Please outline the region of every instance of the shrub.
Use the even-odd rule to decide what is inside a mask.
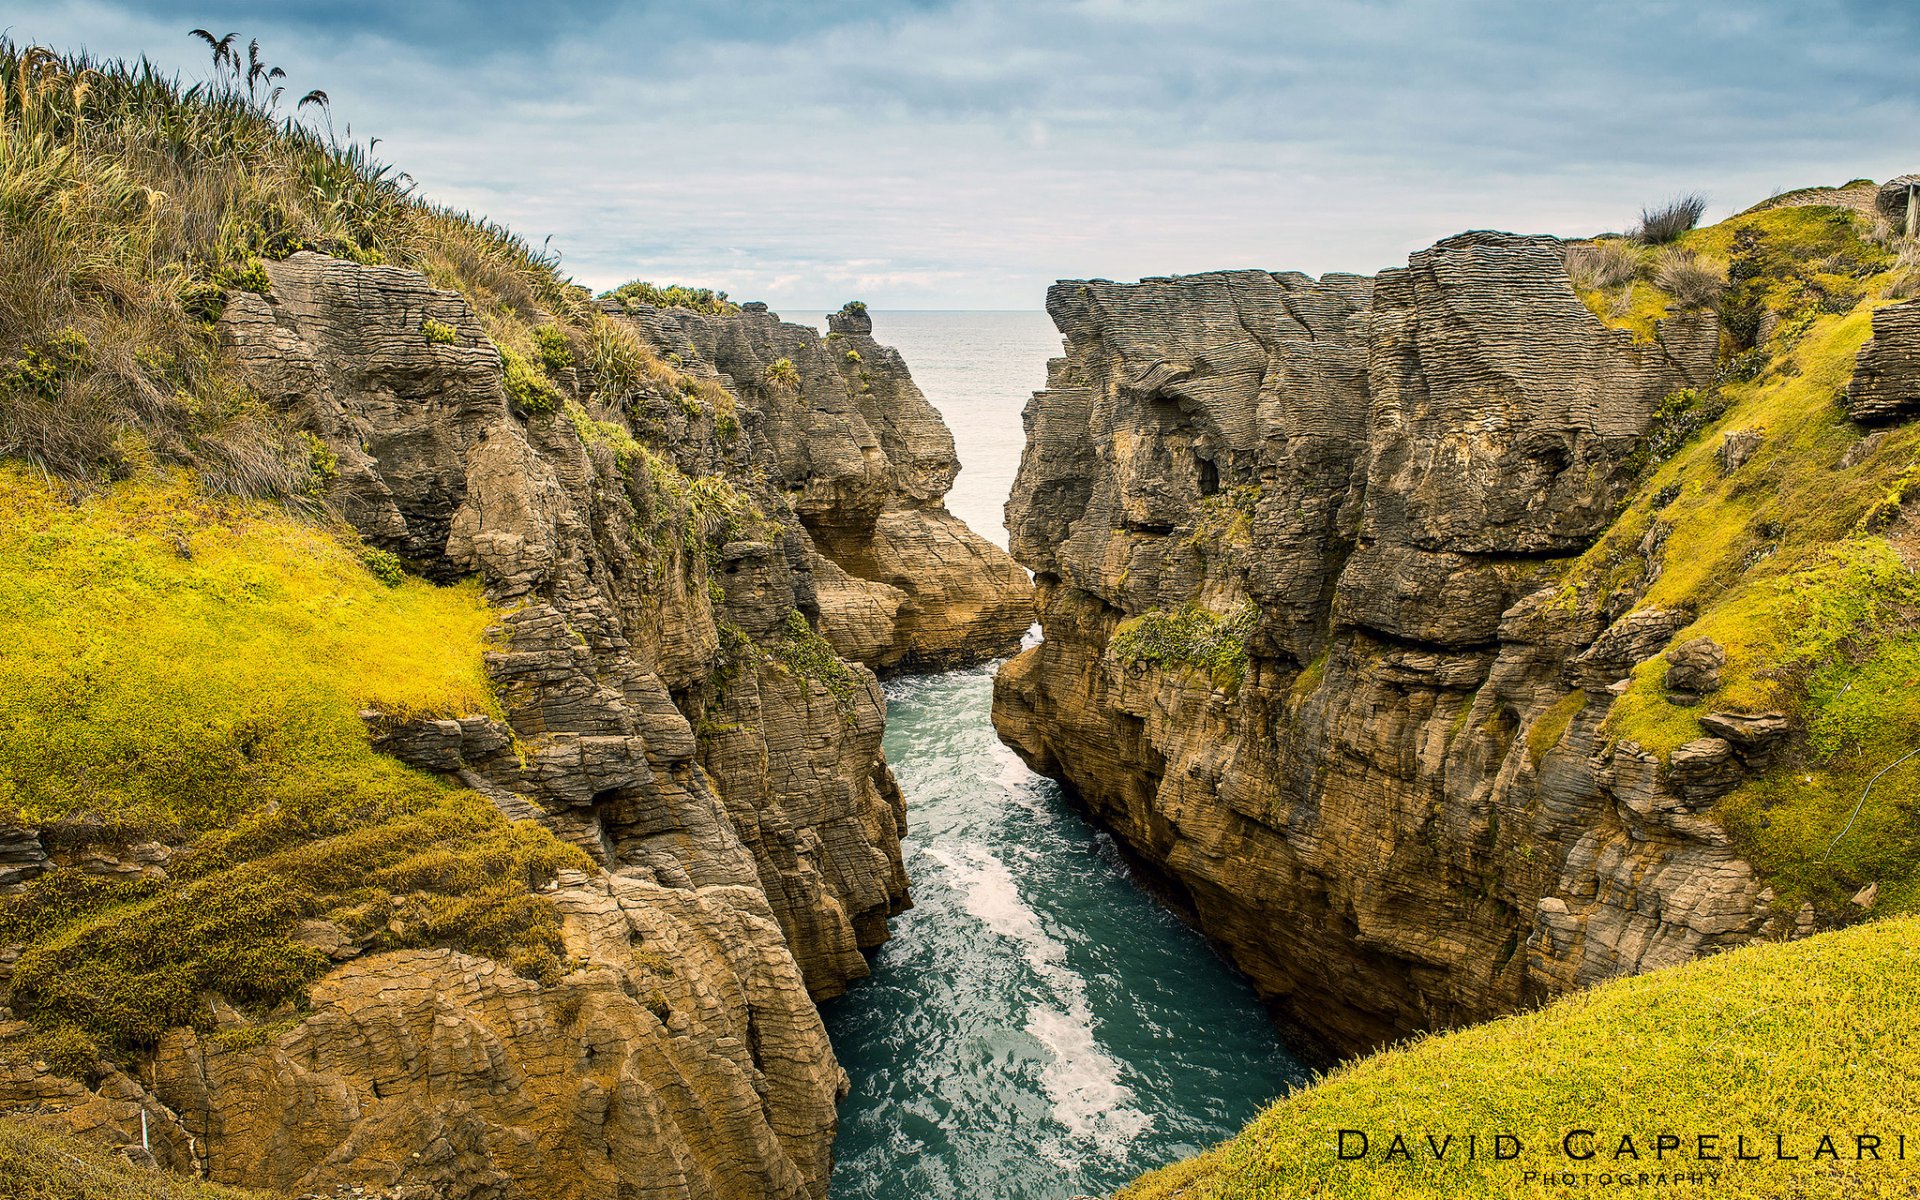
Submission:
[[[532,335],[542,370],[551,375],[572,368],[575,360],[572,348],[565,331],[556,325],[548,324],[534,328]]]
[[[1707,207],[1707,200],[1697,193],[1677,197],[1660,207],[1643,209],[1639,223],[1632,232],[1633,239],[1644,245],[1663,245],[1671,243],[1698,225]]]
[[[1613,288],[1631,282],[1639,272],[1640,259],[1631,246],[1621,240],[1608,240],[1571,245],[1567,252],[1568,273],[1575,287],[1582,290],[1596,290]]]
[[[368,546],[361,551],[361,559],[376,579],[390,587],[397,587],[405,580],[406,576],[401,560],[391,552]]]
[[[800,385],[800,377],[797,369],[790,359],[782,357],[769,364],[764,373],[765,382],[778,391],[792,392],[797,391]]]
[[[729,301],[725,292],[679,285],[656,285],[646,281],[634,280],[601,294],[600,299],[613,301],[628,311],[641,307],[680,308],[712,315],[720,315],[739,311],[738,306]]]
[[[1121,664],[1179,664],[1206,670],[1216,687],[1237,688],[1244,676],[1248,661],[1248,641],[1258,620],[1258,610],[1250,602],[1225,615],[1194,602],[1172,611],[1156,609],[1120,623],[1109,644],[1109,651]]]
[[[1654,283],[1671,295],[1678,307],[1688,310],[1697,310],[1715,305],[1727,291],[1727,282],[1723,273],[1699,256],[1683,250],[1673,249],[1662,253],[1654,273]]]
[[[456,328],[449,324],[429,317],[423,321],[422,332],[426,341],[432,344],[443,345],[455,345],[458,339]]]
[[[518,352],[502,345],[499,349],[503,365],[503,383],[509,399],[526,413],[543,413],[555,411],[563,403],[563,397],[543,372]]]
[[[859,683],[853,672],[821,635],[815,631],[798,610],[788,610],[782,636],[775,649],[776,658],[792,673],[820,683],[828,690],[843,713],[851,711],[859,689]]]

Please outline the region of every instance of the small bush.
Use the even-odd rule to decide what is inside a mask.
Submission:
[[[800,385],[800,377],[797,369],[790,359],[782,357],[769,364],[764,373],[766,383],[777,390],[788,392],[797,391]]]
[[[789,610],[781,640],[775,650],[776,657],[792,673],[820,683],[830,692],[843,712],[851,711],[860,686],[853,672],[821,635],[814,630],[798,610]]]
[[[397,587],[405,580],[406,576],[401,560],[390,552],[374,547],[367,547],[361,551],[361,559],[375,578],[388,587]]]
[[[679,285],[655,285],[647,281],[634,280],[602,294],[600,299],[613,301],[629,311],[639,307],[680,308],[712,315],[720,315],[739,311],[738,306],[729,301],[725,292]]]
[[[1688,194],[1675,198],[1659,208],[1643,209],[1639,223],[1632,232],[1633,239],[1644,245],[1663,245],[1671,243],[1687,232],[1697,227],[1707,208],[1707,200],[1699,194]]]
[[[1244,677],[1248,661],[1248,642],[1259,616],[1251,602],[1226,615],[1193,603],[1173,611],[1155,609],[1119,624],[1108,648],[1117,661],[1130,665],[1148,663],[1185,665],[1206,670],[1215,686],[1236,689]]]
[[[452,325],[430,317],[425,319],[422,325],[422,333],[428,343],[440,345],[455,345],[458,339],[457,332]]]
[[[1723,273],[1698,256],[1682,250],[1670,250],[1662,254],[1654,272],[1654,283],[1672,296],[1677,306],[1685,310],[1696,310],[1714,306],[1725,293],[1728,285]]]
[[[564,330],[557,326],[549,324],[536,327],[532,333],[542,369],[550,375],[572,368],[575,360],[571,345]]]
[[[1617,239],[1572,245],[1567,252],[1567,266],[1569,275],[1575,287],[1582,290],[1599,290],[1617,287],[1630,282],[1637,276],[1640,264],[1639,257],[1629,245]]]
[[[556,411],[564,400],[557,389],[541,370],[516,351],[504,346],[499,348],[503,364],[503,381],[509,399],[526,413],[543,413]]]

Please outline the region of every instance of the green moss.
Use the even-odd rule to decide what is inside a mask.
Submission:
[[[1535,718],[1527,733],[1528,758],[1537,769],[1548,752],[1561,741],[1573,720],[1586,706],[1589,697],[1584,690],[1573,692],[1561,698]]]
[[[1204,498],[1199,503],[1192,531],[1188,537],[1188,544],[1207,549],[1245,548],[1252,542],[1252,519],[1261,498],[1261,490],[1258,484],[1237,485]]]
[[[1237,688],[1244,678],[1248,660],[1247,642],[1258,620],[1258,610],[1249,602],[1224,615],[1193,602],[1175,611],[1154,610],[1119,623],[1107,648],[1117,661],[1127,664],[1183,665],[1205,671],[1216,687]]]
[[[1884,921],[1791,944],[1751,947],[1670,970],[1610,982],[1526,1014],[1423,1040],[1348,1064],[1271,1107],[1236,1138],[1203,1156],[1147,1176],[1120,1194],[1124,1200],[1278,1200],[1307,1195],[1358,1200],[1556,1196],[1569,1189],[1541,1176],[1553,1170],[1659,1172],[1649,1143],[1660,1133],[1721,1135],[1712,1196],[1743,1200],[1789,1195],[1834,1200],[1910,1194],[1911,1174],[1904,1163],[1854,1159],[1854,1133],[1903,1133],[1912,1116],[1910,1081],[1920,1073],[1920,1004],[1909,982],[1920,969],[1920,919]],[[1731,1162],[1736,1136],[1771,1151],[1774,1132],[1788,1136],[1802,1161]],[[1599,1131],[1600,1157],[1584,1163],[1561,1158],[1562,1139],[1575,1128]],[[1368,1131],[1370,1155],[1362,1161],[1340,1161],[1335,1148],[1341,1128]],[[1518,1161],[1495,1161],[1486,1144],[1496,1131],[1513,1134],[1523,1147]],[[1813,1161],[1814,1138],[1831,1132],[1843,1148],[1839,1161]],[[1455,1154],[1435,1163],[1421,1138],[1455,1134]],[[1382,1160],[1392,1134],[1403,1133],[1414,1151],[1410,1161]],[[1613,1160],[1621,1134],[1632,1134],[1644,1159]],[[1461,1145],[1469,1131],[1479,1135],[1481,1153],[1469,1162]],[[1703,1164],[1668,1156],[1663,1169],[1687,1171]]]
[[[773,649],[775,657],[786,669],[799,676],[820,683],[827,689],[843,712],[850,712],[861,687],[853,672],[821,635],[816,632],[800,612],[789,609],[781,637]]]
[[[372,752],[358,713],[367,706],[398,714],[495,712],[481,660],[496,615],[473,584],[440,589],[411,578],[381,583],[351,547],[269,505],[203,497],[186,484],[124,485],[76,505],[13,468],[0,478],[0,689],[0,817],[34,826],[84,817],[107,842],[156,839],[178,847],[163,879],[96,878],[74,868],[54,868],[0,902],[0,943],[25,942],[7,1001],[18,1015],[51,1029],[78,1029],[111,1054],[149,1046],[169,1025],[207,1023],[206,991],[261,1012],[300,998],[330,960],[292,937],[295,921],[326,917],[373,946],[452,945],[512,962],[558,945],[557,915],[529,889],[584,857],[537,826],[510,824],[486,801]]]
[[[1327,649],[1320,652],[1313,660],[1303,667],[1292,683],[1289,690],[1289,705],[1295,709],[1316,691],[1324,680],[1330,658],[1331,650]]]
[[[457,330],[450,324],[429,317],[424,320],[421,328],[423,336],[428,343],[440,345],[455,345],[458,340]]]

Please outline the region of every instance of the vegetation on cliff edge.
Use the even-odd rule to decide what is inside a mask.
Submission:
[[[1909,984],[1920,972],[1920,918],[1898,918],[1793,943],[1755,946],[1653,974],[1615,980],[1532,1012],[1428,1038],[1345,1065],[1268,1109],[1233,1140],[1197,1158],[1147,1176],[1120,1194],[1123,1200],[1278,1200],[1304,1195],[1351,1198],[1525,1197],[1568,1194],[1558,1172],[1610,1174],[1605,1183],[1589,1177],[1578,1191],[1628,1189],[1659,1195],[1834,1198],[1910,1196],[1920,1178],[1920,1143],[1910,1126],[1912,1081],[1920,1075],[1920,995]],[[1712,1184],[1637,1186],[1640,1173],[1717,1171]],[[1347,1162],[1336,1157],[1340,1129],[1367,1132],[1369,1156]],[[1592,1130],[1593,1159],[1569,1161],[1561,1149],[1572,1130]],[[1493,1161],[1490,1141],[1499,1132],[1519,1138],[1520,1158]],[[1855,1158],[1860,1133],[1883,1138],[1882,1159]],[[1424,1137],[1455,1137],[1447,1161],[1436,1163]],[[1720,1162],[1698,1160],[1700,1134],[1716,1135]],[[1660,1134],[1676,1135],[1684,1150],[1655,1158]],[[1404,1134],[1411,1158],[1384,1158],[1395,1133]],[[1749,1151],[1765,1148],[1761,1161],[1732,1161],[1743,1134]],[[1838,1157],[1814,1157],[1823,1134],[1831,1134]],[[1798,1162],[1773,1159],[1776,1132]],[[1907,1162],[1891,1161],[1900,1134],[1908,1135]],[[1478,1135],[1479,1158],[1465,1162],[1467,1135]],[[1626,1136],[1638,1158],[1619,1154]],[[1590,1139],[1574,1139],[1575,1152],[1585,1153]]]
[[[1809,899],[1825,914],[1858,913],[1847,901],[1866,884],[1879,884],[1878,912],[1903,912],[1920,903],[1920,823],[1912,800],[1920,783],[1920,758],[1894,765],[1920,742],[1920,586],[1911,568],[1915,544],[1900,515],[1920,469],[1920,425],[1908,423],[1868,435],[1847,416],[1842,403],[1858,351],[1871,334],[1871,317],[1903,270],[1895,245],[1865,217],[1843,207],[1765,207],[1679,236],[1678,245],[1725,265],[1731,286],[1719,306],[1724,328],[1720,376],[1706,393],[1678,393],[1660,410],[1638,456],[1647,474],[1607,534],[1571,567],[1562,596],[1569,606],[1630,596],[1631,607],[1685,611],[1694,618],[1673,644],[1710,636],[1728,656],[1717,690],[1701,700],[1666,690],[1667,653],[1641,664],[1605,720],[1603,735],[1662,755],[1706,734],[1699,717],[1713,711],[1785,713],[1799,735],[1773,766],[1718,803],[1714,811],[1790,912]],[[1868,782],[1889,765],[1893,769],[1869,793]]]
[[[167,850],[128,871],[55,866],[0,902],[0,944],[25,943],[11,976],[8,1005],[61,1046],[120,1054],[152,1045],[167,1028],[213,1021],[204,995],[216,992],[260,1019],[298,1007],[307,985],[333,965],[327,953],[296,936],[299,921],[325,918],[364,950],[443,944],[498,958],[536,976],[557,969],[558,916],[533,890],[585,856],[534,824],[508,822],[488,801],[373,752],[358,714],[365,705],[397,713],[469,713],[493,710],[481,661],[495,614],[473,584],[442,588],[405,577],[386,583],[340,538],[260,502],[208,497],[186,482],[122,484],[89,497],[7,467],[0,475],[0,673],[0,822],[36,827],[56,853],[82,861],[91,849],[125,857],[141,841]]]

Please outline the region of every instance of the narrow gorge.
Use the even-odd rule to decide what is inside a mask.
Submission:
[[[1911,1195],[1920,1008],[1920,176],[1786,191],[1713,224],[1699,195],[1645,210],[1630,231],[1575,239],[1477,230],[1445,237],[1375,275],[1247,270],[1054,284],[1045,311],[789,311],[688,284],[578,284],[546,247],[438,201],[335,124],[325,91],[295,100],[258,43],[193,29],[213,68],[205,80],[0,38],[0,1194],[13,1200],[1198,1200],[1565,1195],[1579,1137],[1620,1136],[1602,1183],[1745,1200]],[[772,288],[890,287],[887,199],[824,228],[871,258],[754,263]],[[813,174],[790,195],[698,204],[809,213]]]

